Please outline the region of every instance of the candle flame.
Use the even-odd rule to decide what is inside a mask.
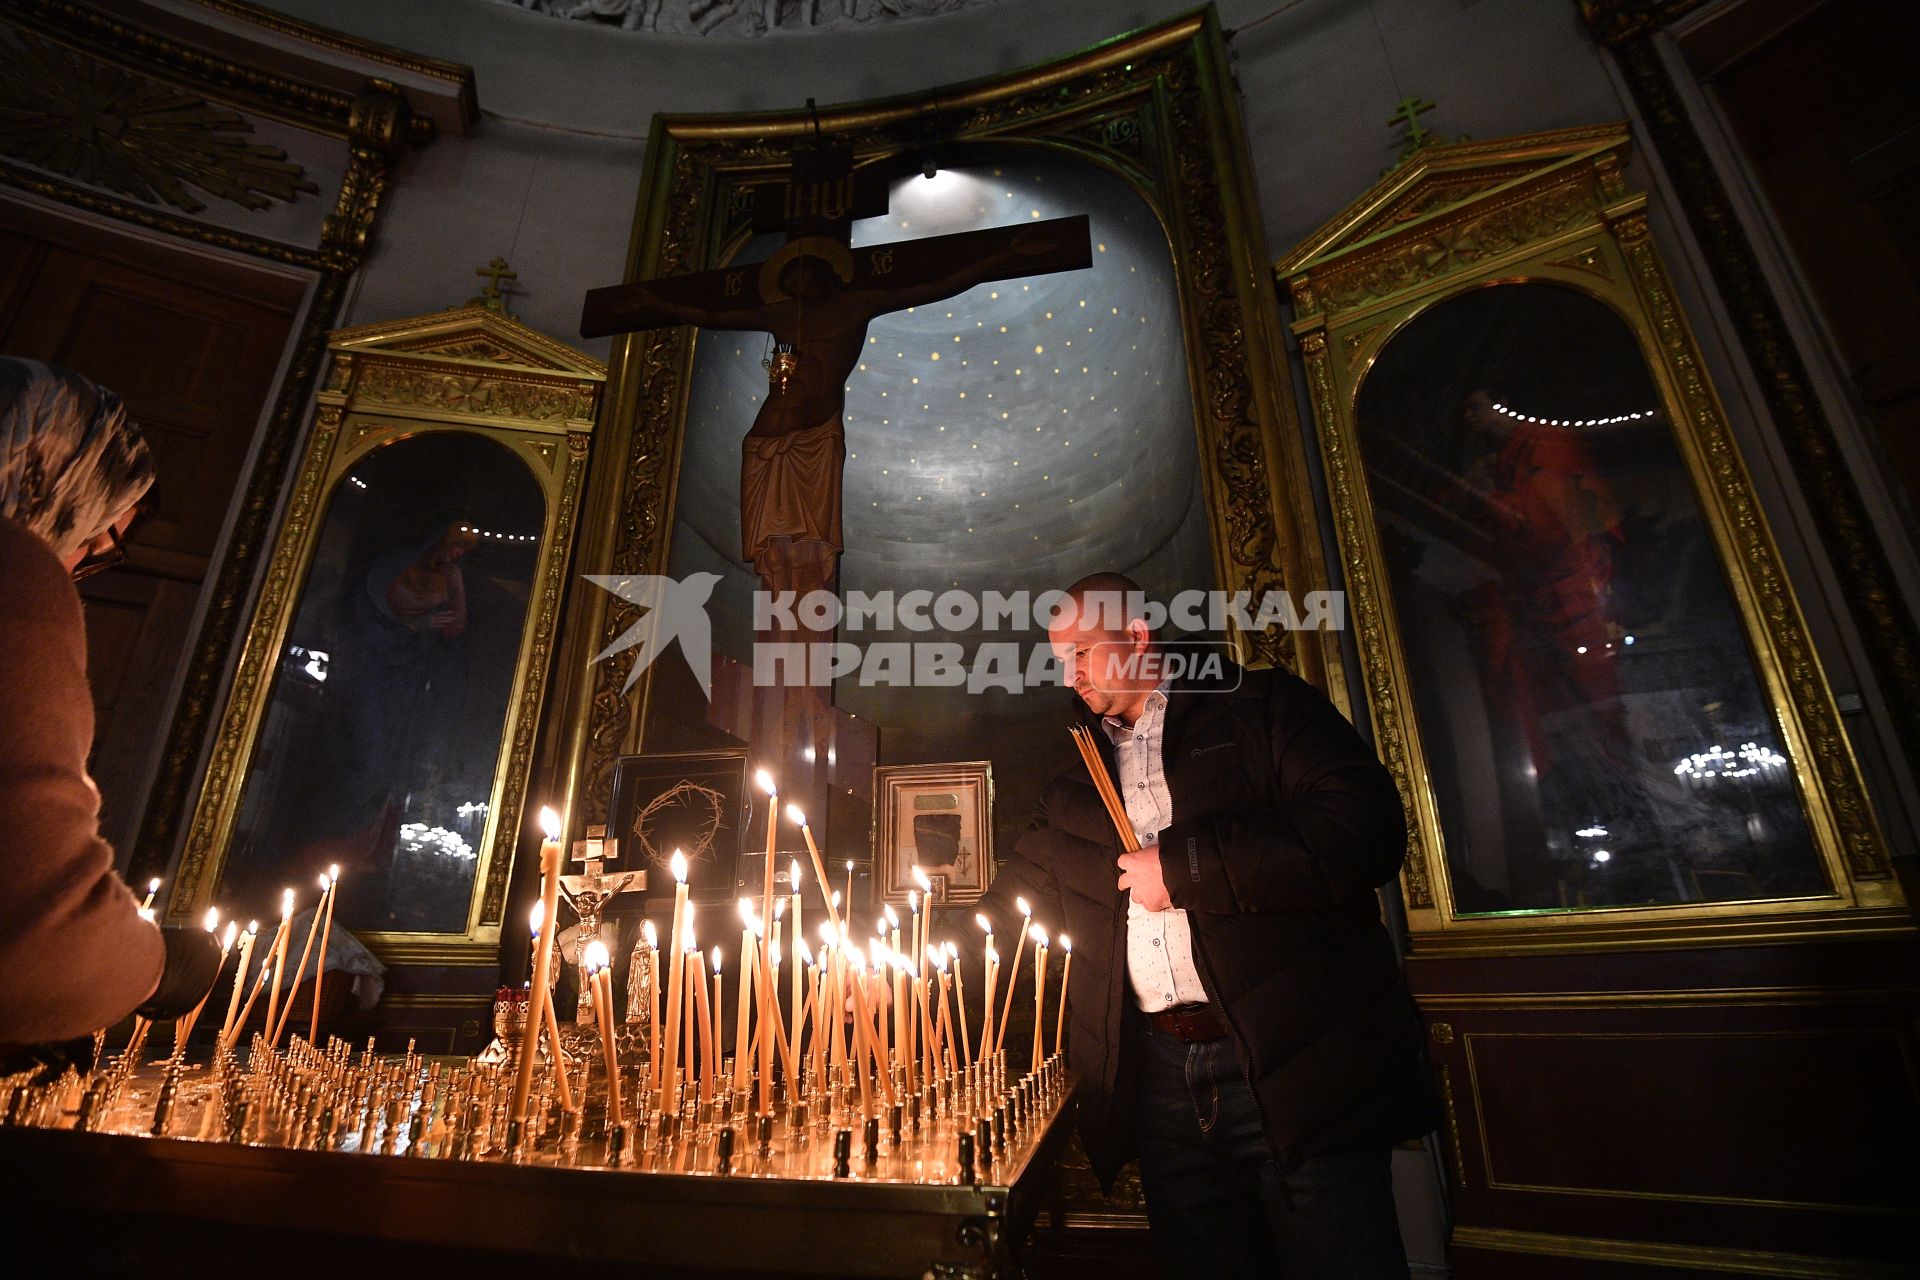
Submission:
[[[1046,930],[1037,924],[1030,928],[1030,936],[1039,947],[1046,948],[1048,941],[1048,935]]]
[[[982,913],[976,913],[975,919],[977,924],[982,930],[990,935],[993,931],[993,926],[991,920]]]
[[[283,890],[281,913],[284,920],[289,919],[293,913],[294,897],[294,890],[289,887]]]
[[[797,826],[804,829],[808,825],[806,816],[803,810],[796,804],[789,803],[786,807],[786,813],[788,820]]]
[[[697,952],[699,949],[695,932],[693,928],[689,923],[683,931],[682,947],[683,951]]]
[[[684,884],[687,878],[689,868],[689,864],[682,851],[676,847],[670,861],[670,869],[677,883]]]
[[[750,897],[742,896],[738,901],[738,912],[743,923],[750,928],[753,912],[752,901]]]
[[[899,926],[899,919],[891,905],[884,906],[884,914],[888,925],[896,930]]]
[[[258,920],[250,920],[246,929],[246,933],[250,935],[258,934]]]
[[[656,927],[651,920],[643,921],[642,934],[646,944],[650,948],[657,948],[658,937]]]
[[[917,914],[919,905],[919,894],[917,890],[908,890],[908,899],[910,911]]]
[[[923,893],[931,893],[931,881],[924,871],[919,865],[915,864],[911,869],[911,874]]]
[[[833,890],[831,896],[832,905],[837,909],[841,904],[842,896],[839,890]]]
[[[1058,937],[1058,943],[1063,951],[1070,952],[1072,948],[1070,936],[1063,934]]]
[[[331,882],[329,878],[326,874],[322,873],[317,878],[318,885],[323,893],[331,887]]]
[[[776,920],[783,919],[787,901],[787,897],[776,897],[774,900],[774,909],[773,913]]]
[[[329,879],[334,882],[338,881],[340,874],[340,869],[338,864],[330,864],[328,872]]]
[[[997,964],[999,960],[999,955],[996,949],[992,947],[985,948],[985,956],[987,960]]]
[[[957,962],[959,955],[957,946],[950,938],[944,945],[945,952]]]
[[[802,879],[801,865],[797,858],[790,861],[790,883],[793,893],[797,896],[800,891]],[[804,821],[800,825],[805,826]]]
[[[203,919],[203,926],[207,932],[212,933],[217,932],[219,919],[219,911],[217,907],[209,907]]]
[[[713,973],[717,976],[721,973],[722,967],[722,955],[721,948],[716,945],[711,949],[711,962]]]
[[[1027,900],[1023,897],[1016,897],[1016,905],[1024,917],[1031,918],[1032,910]]]
[[[930,962],[943,971],[945,967],[945,950],[930,944],[925,949]]]
[[[223,937],[222,944],[223,952],[231,949],[238,933],[238,921],[229,921]]]
[[[770,796],[777,796],[777,788],[771,775],[766,769],[758,769],[755,774],[755,783]]]
[[[162,882],[161,878],[156,877],[150,880],[148,887],[149,893],[156,893],[161,886]]]
[[[544,923],[544,901],[536,899],[529,913],[530,929],[533,936],[537,938],[540,934]]]
[[[831,949],[835,944],[836,934],[831,922],[822,921],[819,926],[817,931],[822,943],[823,949]]]
[[[540,824],[547,841],[557,840],[560,834],[560,821],[558,816],[552,808],[543,806],[540,812]]]
[[[597,937],[588,942],[584,950],[582,962],[589,973],[596,973],[611,967],[611,957],[606,944]]]

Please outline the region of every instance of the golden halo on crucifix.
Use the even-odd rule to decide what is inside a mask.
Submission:
[[[762,298],[768,302],[784,301],[790,296],[779,286],[780,276],[788,264],[802,257],[812,257],[825,262],[844,283],[851,283],[854,273],[854,265],[850,249],[835,239],[824,236],[804,236],[786,243],[761,265],[758,284]]]

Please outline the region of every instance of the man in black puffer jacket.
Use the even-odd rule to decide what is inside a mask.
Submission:
[[[1163,682],[1133,582],[1099,573],[1067,589],[1082,608],[1049,631],[1076,691],[1078,720],[1092,728],[1142,849],[1128,854],[1076,752],[1046,786],[1037,814],[980,905],[1003,931],[1020,925],[1015,898],[1028,898],[1038,921],[1073,938],[1068,1058],[1079,1083],[1080,1131],[1094,1169],[1106,1184],[1137,1153],[1156,1251],[1169,1275],[1406,1276],[1388,1172],[1393,1143],[1432,1131],[1439,1111],[1416,1017],[1373,891],[1393,880],[1406,849],[1403,810],[1390,774],[1322,694],[1285,670],[1245,671],[1227,662],[1217,677]]]

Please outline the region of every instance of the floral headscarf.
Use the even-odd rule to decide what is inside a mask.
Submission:
[[[153,461],[139,429],[129,421],[119,396],[80,375],[36,361],[0,355],[0,516],[16,520],[46,541],[63,561],[101,535],[116,518],[146,492],[153,480]]]

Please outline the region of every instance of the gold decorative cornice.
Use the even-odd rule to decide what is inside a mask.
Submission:
[[[1590,165],[1600,156],[1625,149],[1630,139],[1624,122],[1544,132],[1491,142],[1462,141],[1425,147],[1407,163],[1387,172],[1373,187],[1307,237],[1274,265],[1276,279],[1283,281],[1310,270],[1321,259],[1349,253],[1377,237],[1392,236],[1423,219],[1438,223],[1449,212],[1501,189],[1548,184],[1556,171]]]
[[[1706,0],[1579,0],[1582,14],[1597,39],[1604,45],[1614,47],[1641,38],[1702,7]]]
[[[398,321],[369,324],[335,330],[329,336],[329,346],[337,352],[405,352],[413,355],[476,359],[495,365],[515,365],[536,370],[581,374],[603,380],[608,372],[605,363],[562,343],[494,309],[481,306],[466,306]]]
[[[80,209],[185,240],[316,271],[328,267],[330,255],[177,216],[146,205],[139,205],[0,159],[0,183]]]
[[[346,136],[354,95],[308,83],[204,51],[74,0],[0,0],[0,12],[13,22],[100,58],[203,95],[225,100],[262,115],[333,136]]]
[[[470,125],[479,119],[474,73],[471,67],[406,51],[309,23],[241,0],[190,0],[194,5],[276,34],[356,59],[392,67],[422,78],[440,81],[454,87],[461,123]]]

